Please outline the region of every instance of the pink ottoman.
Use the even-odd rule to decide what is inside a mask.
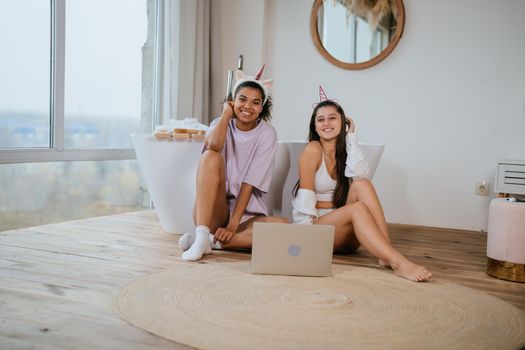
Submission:
[[[506,198],[496,198],[491,201],[489,211],[488,235],[487,244],[487,255],[488,259],[487,268],[487,273],[492,276],[497,278],[519,282],[525,282],[525,202],[513,202]]]

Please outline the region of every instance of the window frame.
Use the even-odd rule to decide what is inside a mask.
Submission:
[[[49,148],[0,148],[0,164],[66,161],[92,161],[137,159],[133,148],[65,148],[64,143],[65,61],[65,28],[66,0],[51,0],[51,25],[50,66],[50,131]],[[153,91],[152,126],[157,125],[159,118],[160,87],[159,70],[160,31],[162,18],[161,13],[161,1],[153,0],[155,9],[154,14],[155,27],[153,63],[154,78]]]

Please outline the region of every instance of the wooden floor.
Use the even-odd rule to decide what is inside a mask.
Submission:
[[[28,228],[0,233],[0,349],[35,349],[186,349],[187,347],[167,341],[131,326],[121,320],[112,312],[111,303],[120,288],[139,276],[180,263],[180,251],[177,245],[179,236],[163,232],[154,212],[146,211]],[[434,273],[434,280],[456,283],[482,291],[509,302],[525,311],[525,284],[498,280],[485,274],[486,255],[486,236],[476,232],[408,227],[390,225],[393,245],[412,260],[428,267]],[[377,268],[376,260],[362,249],[355,255],[345,256],[339,255],[334,258],[335,263]],[[249,253],[216,251],[205,259],[226,260],[249,260]]]

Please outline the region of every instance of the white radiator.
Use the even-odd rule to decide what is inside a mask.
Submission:
[[[512,194],[525,195],[525,161],[499,161],[497,166],[495,186],[495,192]]]

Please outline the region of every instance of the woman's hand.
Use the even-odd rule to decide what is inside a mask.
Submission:
[[[230,101],[226,100],[223,105],[223,110],[221,116],[226,118],[231,119],[233,116],[234,115],[233,110],[233,101]]]
[[[225,228],[218,228],[214,235],[214,244],[217,240],[218,241],[222,244],[227,244],[232,238],[236,233],[237,229],[236,227],[231,227],[231,225],[229,225]]]
[[[346,121],[348,126],[347,134],[354,133],[355,129],[355,125],[352,119],[348,117],[346,117]]]

